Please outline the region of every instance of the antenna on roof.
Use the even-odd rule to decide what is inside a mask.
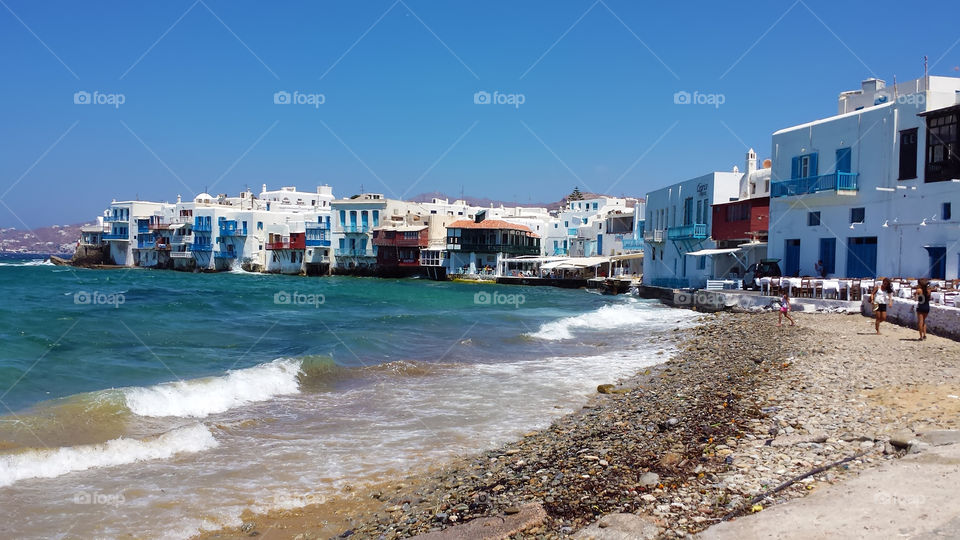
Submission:
[[[923,55],[924,82],[925,90],[929,90],[928,59],[927,55]]]

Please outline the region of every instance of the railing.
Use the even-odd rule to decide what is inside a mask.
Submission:
[[[332,244],[329,239],[315,239],[307,238],[305,241],[305,245],[309,247],[328,247]]]
[[[428,239],[421,239],[419,236],[414,238],[406,238],[397,236],[393,238],[389,238],[377,237],[373,239],[373,245],[395,247],[419,247],[424,248],[428,246]]]
[[[138,233],[148,233],[152,230],[149,224],[138,224]]]
[[[120,217],[112,215],[111,215],[104,217],[104,222],[124,222],[128,221],[128,219],[124,219]]]
[[[624,237],[622,241],[622,248],[625,250],[642,250],[644,246],[644,239],[638,238]]]
[[[653,242],[658,243],[663,242],[664,236],[664,229],[656,229],[654,230],[648,230],[644,231],[644,241],[649,242]]]
[[[221,259],[233,259],[237,258],[236,252],[232,251],[217,251],[214,256]]]
[[[238,227],[236,222],[231,221],[227,221],[220,224],[219,231],[220,229],[220,235],[223,236],[244,237],[247,236],[247,229],[240,227]]]
[[[371,253],[363,249],[335,249],[335,256],[367,257],[373,257],[372,251]]]
[[[507,244],[447,244],[447,250],[456,250],[464,252],[497,253],[504,253],[526,255],[537,255],[541,252],[539,246],[523,246]]]
[[[371,231],[371,227],[368,225],[343,225],[338,228],[338,232],[345,233],[366,233]]]
[[[567,231],[567,235],[570,236],[577,236],[578,232],[578,229],[576,228],[568,228]]]
[[[196,252],[212,252],[213,248],[212,244],[196,244],[196,243],[191,246],[191,251]]]
[[[697,223],[697,224],[685,225],[668,229],[668,238],[672,240],[681,239],[690,239],[688,238],[702,239],[706,238],[706,224]]]
[[[173,259],[186,259],[192,257],[192,253],[189,251],[171,251],[170,256]]]
[[[324,222],[325,223],[315,222],[305,222],[305,230],[329,230],[330,228],[328,223]]]
[[[268,242],[264,245],[266,250],[295,250],[304,249],[306,245],[304,241],[283,241],[279,242]]]
[[[552,255],[555,256],[564,256],[568,255],[568,249],[566,248],[558,247],[553,249]]]
[[[202,222],[198,221],[194,223],[193,230],[200,232],[212,232],[212,225],[208,222]]]
[[[156,242],[151,240],[152,241],[139,241],[137,245],[138,250],[139,249],[154,249],[156,246]]]
[[[102,235],[103,240],[128,240],[128,234],[121,234],[107,233]]]
[[[826,191],[847,192],[858,192],[858,173],[836,172],[823,175],[775,182],[771,183],[771,198],[809,194]]]

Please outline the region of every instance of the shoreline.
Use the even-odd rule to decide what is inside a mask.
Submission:
[[[578,533],[588,537],[597,519],[610,514],[631,514],[630,534],[639,537],[680,537],[701,532],[733,513],[750,514],[797,497],[903,455],[907,449],[892,444],[898,430],[957,429],[957,410],[930,412],[919,386],[934,368],[942,375],[934,393],[948,396],[960,389],[960,365],[934,359],[904,365],[903,356],[917,347],[945,359],[960,351],[958,343],[934,336],[922,343],[908,339],[915,332],[889,324],[882,336],[868,335],[873,323],[860,315],[797,314],[797,327],[776,328],[771,315],[720,313],[703,317],[699,326],[691,327],[673,357],[589,398],[583,409],[558,419],[549,427],[499,447],[352,490],[344,495],[297,509],[243,515],[244,526],[202,533],[195,538],[243,538],[255,534],[264,538],[402,538],[444,531],[467,531],[462,523],[492,518],[504,523],[516,516],[533,516],[519,537],[559,538]],[[750,502],[786,480],[845,458],[847,462],[808,477],[756,503]],[[892,348],[882,356],[874,353],[877,338]],[[527,510],[542,507],[542,515]]]
[[[350,532],[355,538],[401,538],[451,527],[458,523],[513,512],[526,503],[540,503],[547,512],[541,533],[553,538],[584,527],[602,514],[640,511],[650,506],[652,493],[699,485],[706,487],[710,477],[728,466],[720,441],[742,438],[748,431],[747,420],[761,416],[760,408],[750,396],[765,368],[752,355],[731,363],[713,347],[721,335],[730,333],[720,320],[751,317],[744,315],[714,315],[684,332],[687,336],[670,359],[623,380],[610,394],[593,394],[583,408],[554,422],[548,429],[527,433],[522,439],[467,458],[455,458],[437,468],[383,482],[384,489],[356,489],[353,494],[295,510],[275,511],[260,515],[244,514],[244,526],[201,534],[197,538],[240,538],[255,531],[267,538],[327,538]],[[722,392],[712,391],[719,376],[728,383]],[[694,532],[709,518],[689,522]],[[736,336],[744,339],[752,334],[745,327]],[[772,362],[787,354],[782,350]],[[702,515],[715,515],[712,509]]]

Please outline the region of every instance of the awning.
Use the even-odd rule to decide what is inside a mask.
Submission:
[[[730,254],[735,252],[740,251],[740,248],[726,248],[722,249],[703,249],[698,251],[685,253],[690,256],[710,256],[724,254]]]

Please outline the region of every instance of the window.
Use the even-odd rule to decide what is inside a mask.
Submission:
[[[750,206],[746,204],[731,204],[726,206],[726,221],[729,222],[750,220]]]
[[[917,159],[918,137],[918,129],[914,128],[900,131],[899,175],[899,180],[915,179],[917,176]]]
[[[941,215],[941,219],[945,221],[951,220],[951,216],[952,212],[951,204],[950,202],[942,203]]]
[[[698,270],[705,270],[706,264],[706,256],[701,256],[697,258],[698,260],[697,266]]]
[[[598,209],[598,204],[599,203],[595,202],[593,204],[593,209],[596,210]]]
[[[850,212],[850,223],[855,224],[860,224],[864,223],[865,217],[865,208],[861,207],[856,208],[852,208]]]
[[[257,224],[257,230],[263,230],[263,223],[262,221],[258,221]]]
[[[808,212],[808,226],[819,226],[821,223],[821,213],[818,211],[814,212]]]
[[[960,157],[958,151],[958,112],[951,112],[927,117],[927,143],[925,177],[926,182],[946,181],[960,176]]]
[[[792,162],[791,179],[806,178],[812,177],[818,175],[818,164],[817,153],[812,153],[804,155],[793,157]]]

